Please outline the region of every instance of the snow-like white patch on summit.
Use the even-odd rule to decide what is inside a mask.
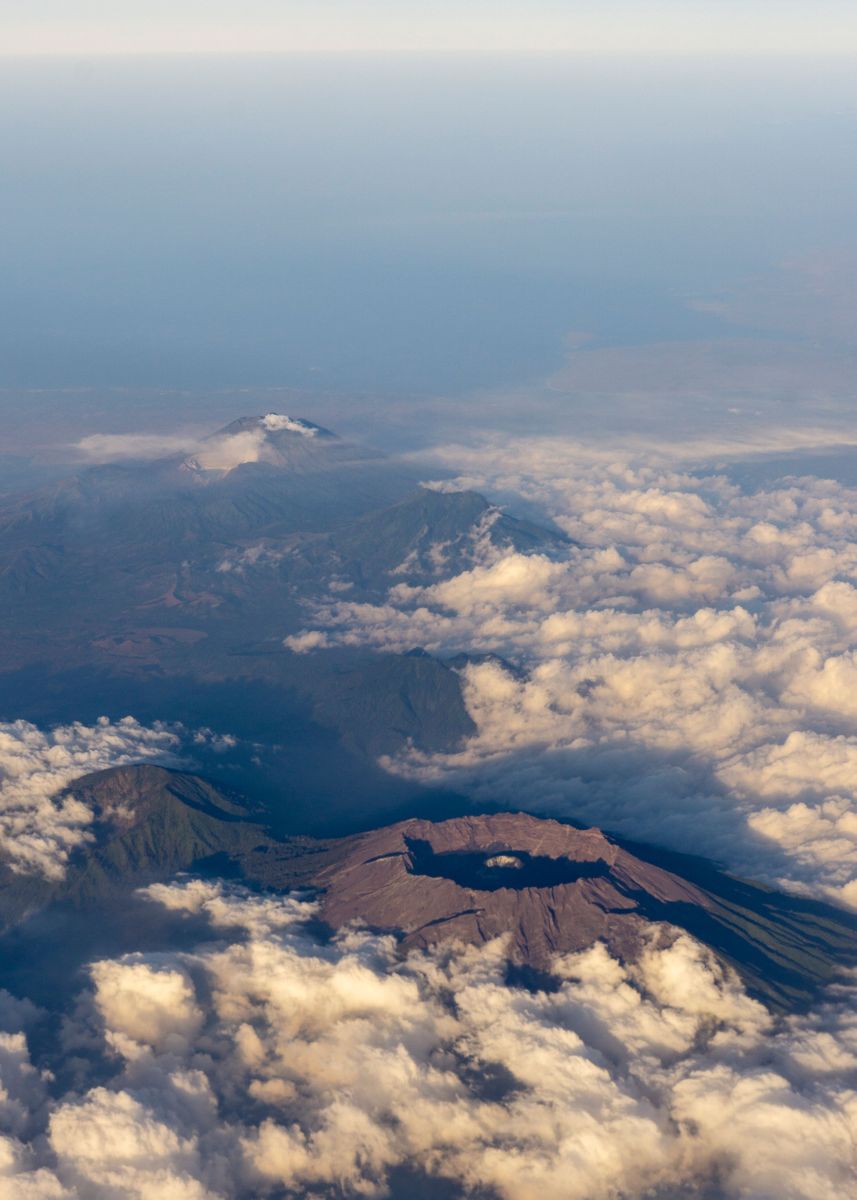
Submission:
[[[315,437],[317,433],[317,428],[302,420],[283,414],[269,413],[261,418],[261,423],[268,431],[287,431],[297,433],[307,437]]]

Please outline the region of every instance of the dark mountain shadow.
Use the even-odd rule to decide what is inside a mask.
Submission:
[[[494,891],[503,888],[551,888],[585,879],[610,877],[609,865],[602,860],[577,862],[566,858],[554,858],[533,855],[526,851],[510,848],[495,852],[459,852],[437,853],[428,841],[406,838],[409,859],[408,870],[410,874],[449,879],[460,886],[485,891]]]
[[[241,678],[218,681],[153,674],[139,679],[88,667],[59,673],[34,667],[0,678],[0,720],[26,719],[45,727],[77,720],[89,725],[103,715],[115,721],[131,713],[142,723],[180,722],[189,732],[204,727],[238,738],[237,746],[219,751],[190,741],[182,749],[194,767],[220,786],[238,790],[266,813],[266,818],[279,833],[312,833],[323,836],[342,835],[405,816],[465,810],[468,802],[451,792],[407,780],[382,769],[375,760],[378,753],[395,751],[409,739],[436,748],[457,742],[473,728],[462,703],[457,676],[434,660],[400,656],[352,656],[326,664],[326,674],[316,673],[304,691],[263,680]],[[309,660],[303,660],[303,670],[314,672]]]

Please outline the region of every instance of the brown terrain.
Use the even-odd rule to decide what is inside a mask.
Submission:
[[[62,881],[21,874],[0,862],[0,960],[5,956],[7,988],[23,945],[23,962],[44,964],[46,953],[62,975],[90,955],[112,953],[132,928],[138,937],[152,916],[135,889],[189,870],[272,892],[299,890],[317,896],[319,918],[334,931],[352,922],[395,934],[404,953],[448,942],[480,945],[503,936],[510,962],[535,971],[545,983],[554,957],[602,942],[621,959],[632,960],[653,938],[668,943],[682,930],[696,937],[739,973],[751,992],[778,1011],[804,1008],[823,987],[857,967],[857,918],[826,904],[732,877],[707,860],[622,841],[600,832],[520,813],[469,814],[435,822],[418,818],[343,837],[277,836],[266,826],[265,812],[200,778],[150,764],[114,768],[85,777],[69,787],[69,794],[93,812],[92,840],[74,854]]]
[[[690,905],[712,910],[716,902],[702,889],[657,866],[638,859],[595,829],[584,830],[515,812],[452,819],[437,823],[415,819],[342,841],[334,862],[323,867],[312,881],[323,890],[322,915],[335,928],[355,919],[376,928],[400,931],[405,945],[425,947],[451,938],[476,945],[508,933],[512,958],[545,968],[554,954],[579,950],[601,939],[624,954],[632,951],[653,905]]]

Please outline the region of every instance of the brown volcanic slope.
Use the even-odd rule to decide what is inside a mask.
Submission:
[[[449,939],[477,945],[508,933],[511,959],[539,969],[548,969],[553,954],[578,950],[601,940],[622,957],[634,958],[653,922],[691,932],[737,969],[753,992],[779,1008],[804,1003],[816,988],[834,978],[839,968],[857,963],[857,923],[850,914],[735,879],[696,859],[664,855],[672,869],[651,861],[659,852],[644,850],[646,861],[595,829],[582,830],[523,814],[507,813],[453,819],[437,823],[416,819],[326,845],[310,881],[322,890],[322,917],[335,928],[353,920],[401,934],[404,948],[429,946]]]
[[[334,927],[356,918],[374,927],[400,929],[407,945],[424,947],[451,938],[478,944],[509,932],[515,957],[542,967],[553,954],[581,949],[599,939],[626,940],[639,905],[631,893],[642,890],[662,901],[706,905],[703,892],[658,867],[637,860],[594,829],[581,831],[559,823],[513,813],[453,819],[436,824],[414,819],[349,840],[344,859],[322,870],[314,882],[325,889],[322,914]]]
[[[416,819],[342,839],[275,838],[263,827],[263,814],[201,779],[149,764],[105,770],[77,781],[68,791],[93,811],[92,841],[76,851],[61,882],[23,875],[0,863],[0,985],[9,986],[18,967],[46,982],[45,963],[55,963],[58,980],[95,954],[113,953],[129,929],[147,921],[134,889],[184,870],[237,879],[269,889],[317,889],[322,917],[333,928],[354,920],[399,935],[404,950],[455,939],[477,945],[501,935],[509,936],[509,959],[545,972],[554,954],[578,950],[602,941],[623,958],[632,959],[653,930],[670,939],[679,928],[694,935],[740,972],[750,990],[776,1008],[802,1007],[844,967],[857,966],[857,917],[827,905],[735,879],[705,861],[619,841],[604,834],[522,814],[471,815],[436,823]]]

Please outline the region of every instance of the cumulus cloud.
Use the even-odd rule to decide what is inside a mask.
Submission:
[[[130,716],[112,723],[104,717],[92,726],[75,723],[44,731],[27,722],[0,723],[0,857],[16,872],[41,874],[50,879],[61,878],[71,852],[91,838],[92,811],[77,799],[60,794],[69,783],[92,771],[140,761],[154,761],[178,766],[181,741],[176,732],[164,726],[145,727]]]
[[[311,933],[312,904],[299,898],[255,896],[199,880],[149,889],[151,902],[209,918],[210,936],[194,948],[145,957],[137,954],[93,964],[89,994],[92,1027],[114,1069],[73,1092],[48,1093],[20,1034],[0,1056],[0,1079],[19,1104],[10,1114],[0,1105],[0,1196],[72,1197],[203,1200],[291,1195],[409,1195],[413,1184],[392,1184],[400,1170],[446,1182],[458,1196],[475,1192],[508,1200],[600,1200],[682,1194],[726,1200],[788,1196],[794,1200],[839,1200],[857,1180],[857,1033],[851,985],[844,982],[816,1015],[775,1020],[707,950],[687,935],[653,936],[635,961],[621,963],[600,946],[555,960],[555,990],[526,990],[505,981],[503,944],[444,948],[399,959],[393,939],[352,928],[323,943]]]
[[[179,1136],[170,1122],[159,1119],[150,1107],[127,1092],[93,1088],[82,1102],[62,1105],[51,1116],[49,1128],[50,1145],[59,1162],[58,1172],[71,1187],[73,1195],[93,1195],[140,1200],[209,1200],[214,1194],[200,1181],[201,1163],[196,1139]],[[185,1083],[191,1091],[198,1081],[194,1077],[172,1081],[177,1089]]]
[[[699,1195],[711,1200],[838,1200],[857,1189],[857,1025],[854,980],[844,979],[813,1014],[775,1020],[706,949],[685,934],[652,938],[634,962],[618,962],[601,946],[555,961],[556,990],[532,991],[506,983],[503,946],[441,949],[400,959],[393,940],[350,928],[324,944],[311,933],[312,902],[298,897],[252,896],[199,880],[147,889],[151,902],[210,923],[210,938],[193,948],[95,962],[76,1018],[103,1056],[74,1093],[55,1087],[29,1056],[23,1027],[33,1012],[0,1004],[0,1197],[169,1198],[384,1195],[402,1169],[500,1200],[606,1200]],[[539,503],[574,540],[564,557],[499,552],[421,588],[395,583],[381,604],[352,604],[338,590],[318,600],[311,623],[286,643],[302,654],[339,644],[492,654],[462,667],[464,696],[478,733],[453,754],[401,754],[388,769],[469,790],[472,797],[566,815],[648,840],[719,857],[734,869],[857,906],[857,492],[830,481],[793,480],[748,495],[719,475],[693,475],[674,463],[586,450],[552,441],[448,453],[464,474],[455,483]],[[86,730],[77,759],[26,726],[35,766],[0,826],[26,869],[58,871],[90,821],[40,788],[39,777],[93,769],[98,730]],[[168,731],[150,753],[176,753]]]
[[[183,972],[167,967],[159,970],[147,962],[130,960],[120,964],[107,961],[94,964],[92,972],[95,989],[95,1003],[108,1031],[108,1041],[117,1048],[126,1050],[135,1043],[144,1043],[159,1050],[183,1050],[202,1022],[202,1015],[195,1002],[192,985]]]
[[[857,809],[857,778],[852,743],[857,733],[857,491],[830,480],[792,478],[748,494],[720,475],[693,473],[675,463],[545,438],[446,450],[443,462],[464,472],[445,486],[474,487],[501,498],[516,494],[541,507],[574,541],[562,555],[507,553],[424,587],[395,584],[381,603],[356,603],[337,593],[317,598],[313,621],[285,643],[302,654],[334,645],[367,645],[401,652],[419,644],[440,655],[475,652],[497,656],[494,661],[475,661],[461,670],[466,703],[479,732],[461,750],[447,755],[407,753],[385,763],[391,770],[467,790],[478,800],[498,800],[586,820],[635,837],[720,856],[732,869],[801,887],[850,905],[857,899],[849,814]],[[786,770],[815,771],[815,784],[805,797],[783,780]],[[796,829],[813,818],[811,843],[798,843]]]
[[[294,653],[303,654],[318,649],[326,648],[330,643],[327,634],[322,631],[310,630],[296,635],[292,635],[285,638],[283,644]]]

